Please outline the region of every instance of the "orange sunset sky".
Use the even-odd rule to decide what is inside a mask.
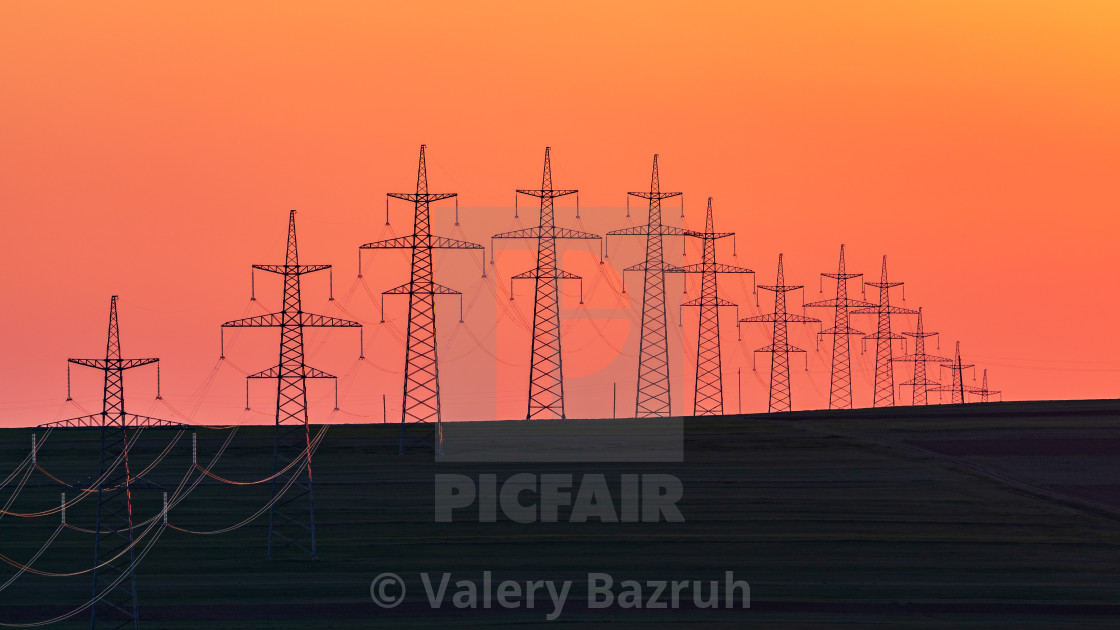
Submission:
[[[218,362],[221,322],[281,307],[277,278],[257,274],[257,302],[249,302],[251,263],[282,263],[287,210],[297,208],[302,263],[333,263],[335,302],[327,302],[327,274],[305,275],[305,310],[364,321],[366,361],[358,362],[355,330],[307,333],[308,363],[340,375],[340,411],[333,412],[331,385],[312,383],[312,422],[381,421],[381,394],[388,394],[389,419],[399,418],[406,299],[386,298],[386,324],[380,324],[380,292],[408,280],[403,252],[365,254],[365,278],[356,281],[358,244],[411,231],[411,206],[396,201],[386,227],[384,194],[413,189],[419,144],[428,143],[431,191],[460,193],[460,228],[445,201],[434,210],[433,232],[490,245],[490,234],[533,224],[537,208],[525,197],[514,220],[513,189],[539,187],[543,147],[552,146],[555,185],[580,190],[581,220],[568,200],[557,209],[557,224],[599,232],[645,222],[645,207],[636,199],[626,219],[624,192],[648,188],[651,156],[661,154],[662,189],[684,191],[685,226],[702,226],[705,198],[713,196],[718,229],[737,232],[737,242],[720,241],[721,261],[756,269],[759,283],[773,283],[778,252],[785,253],[787,282],[806,285],[805,300],[822,299],[818,273],[835,270],[840,243],[847,245],[849,270],[877,280],[881,256],[888,255],[892,279],[906,282],[906,307],[925,307],[927,329],[940,331],[942,355],[960,339],[965,361],[986,369],[1005,399],[1108,398],[1120,394],[1120,334],[1115,323],[1120,156],[1120,4],[1113,2],[884,2],[607,3],[3,2],[0,6],[0,190],[4,307],[0,313],[0,426],[25,426],[100,410],[100,374],[74,367],[74,403],[65,403],[67,357],[103,357],[109,295],[119,294],[124,355],[161,357],[163,402],[155,402],[155,369],[128,373],[129,411],[177,420],[269,422],[276,394],[272,383],[254,382],[251,413],[244,415],[244,374],[276,363],[278,332],[252,329],[227,338],[228,362]],[[509,277],[532,266],[531,242],[508,242],[484,281],[476,253],[438,254],[437,280],[464,292],[465,324],[453,298],[439,303],[444,420],[525,417],[532,287],[522,282],[509,302]],[[612,383],[618,382],[619,415],[633,413],[641,278],[628,274],[626,295],[617,294],[620,268],[641,261],[643,243],[612,238],[607,264],[597,265],[597,247],[571,243],[563,266],[585,277],[583,307],[575,283],[565,285],[564,336],[569,417],[610,416]],[[722,311],[726,411],[737,411],[737,369],[742,367],[742,411],[766,410],[767,354],[752,372],[750,351],[769,342],[767,328],[745,325],[737,342],[733,308]],[[681,279],[669,279],[675,413],[691,411],[696,309],[678,319]],[[810,350],[807,374],[801,357],[792,359],[794,409],[827,407],[829,344],[794,326],[790,341]],[[871,405],[873,355],[853,340],[855,405]],[[727,276],[721,294],[755,315],[752,280]],[[698,247],[673,238],[665,244],[669,262],[698,262]],[[682,225],[675,200],[665,212],[666,224]],[[899,316],[895,329],[913,330],[914,319]],[[910,365],[898,365],[896,383],[910,377]],[[852,322],[870,333],[870,316]]]

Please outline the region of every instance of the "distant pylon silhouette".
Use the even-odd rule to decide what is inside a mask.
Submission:
[[[330,265],[299,265],[295,220],[296,210],[290,210],[285,265],[252,265],[253,269],[279,274],[284,278],[283,311],[224,322],[222,359],[224,355],[224,329],[244,327],[277,327],[281,329],[278,365],[250,375],[248,379],[278,379],[275,425],[272,491],[273,502],[270,508],[267,557],[271,559],[274,553],[290,545],[308,553],[312,559],[317,558],[310,444],[306,395],[306,378],[337,378],[304,362],[303,328],[308,327],[362,327],[358,322],[308,313],[301,310],[300,275],[330,269]],[[299,517],[296,502],[307,499],[306,517]],[[306,458],[305,465],[295,465],[283,473],[288,464],[300,458]],[[284,489],[293,476],[297,477],[285,494]]]
[[[718,296],[718,273],[755,273],[750,269],[717,263],[715,248],[717,239],[733,236],[734,232],[715,232],[711,196],[707,202],[705,231],[689,234],[703,239],[702,263],[683,266],[670,271],[701,274],[701,293],[699,297],[682,303],[680,307],[691,306],[699,307],[697,358],[695,375],[693,415],[723,415],[722,376],[718,308],[737,305]]]
[[[661,200],[681,195],[681,192],[661,192],[659,184],[658,155],[654,154],[649,191],[629,192],[628,195],[649,199],[648,224],[609,231],[606,236],[630,235],[647,237],[644,262],[627,267],[623,271],[644,271],[642,320],[637,377],[635,417],[662,417],[671,415],[671,402],[665,290],[665,272],[679,269],[663,261],[663,235],[691,235],[687,229],[662,225]]]
[[[432,252],[434,248],[484,250],[483,246],[465,241],[432,235],[430,231],[430,203],[455,197],[457,193],[428,193],[425,145],[421,145],[415,193],[388,193],[389,197],[414,202],[414,231],[411,235],[363,244],[358,249],[404,248],[412,250],[410,281],[383,293],[409,296],[408,328],[405,357],[402,415],[398,453],[415,444],[442,454],[443,450],[442,419],[440,397],[435,308],[435,295],[459,295],[461,313],[461,293],[434,282]]]
[[[982,384],[979,388],[975,387],[966,388],[967,391],[980,397],[980,402],[985,403],[990,402],[990,396],[999,394],[1002,401],[1002,396],[1000,390],[989,390],[988,383],[987,369],[983,369]]]
[[[949,391],[951,394],[951,404],[961,404],[965,402],[965,393],[966,389],[963,383],[963,371],[969,368],[973,368],[974,364],[963,364],[961,360],[960,347],[960,341],[955,342],[955,356],[950,362],[942,363],[940,367],[951,370],[952,376],[952,385],[948,387],[942,386],[935,391],[942,392]]]
[[[541,189],[517,189],[517,193],[540,198],[540,225],[495,235],[491,238],[528,238],[537,240],[537,263],[535,268],[512,277],[510,293],[513,300],[512,279],[535,279],[535,295],[527,419],[565,419],[560,326],[559,279],[576,279],[581,281],[580,288],[582,304],[582,280],[579,276],[559,269],[556,239],[602,239],[598,235],[554,226],[554,198],[576,193],[575,189],[553,189],[550,161],[550,148],[546,146]]]
[[[849,409],[853,407],[851,380],[850,349],[850,335],[864,333],[849,326],[850,316],[850,309],[872,307],[876,305],[864,301],[847,298],[847,279],[859,278],[862,274],[846,274],[844,245],[841,245],[838,269],[837,274],[821,273],[822,276],[836,279],[836,298],[808,303],[806,307],[828,307],[834,309],[834,326],[819,333],[833,336],[831,383],[829,405],[829,409]]]
[[[756,349],[755,352],[769,352],[772,356],[768,411],[772,412],[791,411],[791,394],[789,364],[789,353],[806,351],[788,343],[788,322],[803,323],[819,322],[819,319],[788,313],[786,309],[786,293],[803,287],[801,285],[786,285],[784,277],[783,255],[779,253],[776,285],[759,285],[758,288],[775,292],[775,305],[772,313],[740,319],[739,322],[766,322],[773,323],[772,344]]]
[[[45,424],[41,427],[79,428],[100,428],[101,447],[97,486],[88,490],[97,494],[97,518],[94,530],[93,596],[97,599],[91,607],[90,628],[138,628],[137,595],[131,493],[135,488],[129,461],[129,429],[152,428],[188,429],[193,427],[170,421],[127,413],[125,407],[123,372],[128,369],[158,363],[158,358],[122,359],[121,354],[117,306],[118,296],[111,296],[106,355],[104,359],[69,359],[68,363],[99,369],[104,372],[103,409],[100,413]]]
[[[924,331],[922,308],[918,309],[917,327],[915,332],[902,332],[904,336],[915,339],[915,349],[914,353],[893,358],[897,361],[914,363],[913,378],[900,384],[912,386],[912,405],[928,405],[928,393],[941,385],[936,381],[932,381],[927,378],[927,363],[949,361],[946,357],[927,354],[925,350],[925,339],[937,335],[937,332],[928,332]]]
[[[879,291],[879,301],[877,306],[852,312],[858,314],[877,314],[877,330],[875,334],[865,336],[864,339],[876,339],[875,389],[873,407],[894,406],[893,346],[892,341],[903,337],[891,332],[890,315],[899,314],[917,314],[916,310],[890,305],[889,294],[890,288],[902,286],[902,282],[888,282],[887,259],[884,254],[883,258],[880,282],[864,282],[868,286],[877,287]]]

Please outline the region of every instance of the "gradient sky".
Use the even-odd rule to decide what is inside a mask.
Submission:
[[[906,281],[907,307],[923,307],[947,354],[955,340],[1007,399],[1101,398],[1120,394],[1120,341],[1115,316],[1120,156],[1120,5],[1113,2],[881,2],[586,3],[6,2],[0,6],[0,209],[5,309],[1,311],[0,426],[35,424],[100,408],[100,377],[75,367],[75,404],[65,404],[66,357],[102,357],[109,295],[120,294],[124,355],[161,357],[164,403],[153,402],[155,370],[128,375],[130,411],[216,423],[242,417],[245,372],[263,369],[276,361],[276,331],[245,331],[231,341],[226,364],[217,363],[220,322],[280,307],[280,284],[258,274],[258,303],[249,303],[249,264],[282,262],[286,211],[298,208],[302,262],[335,264],[335,303],[327,303],[325,273],[305,278],[306,310],[365,320],[367,362],[358,363],[353,330],[308,334],[309,363],[340,375],[341,411],[331,415],[330,385],[312,385],[312,421],[380,421],[382,393],[387,393],[390,419],[399,415],[405,300],[390,297],[382,326],[376,293],[408,280],[403,253],[378,253],[367,259],[364,282],[355,281],[358,244],[411,230],[410,207],[394,204],[391,227],[384,226],[384,193],[413,188],[418,146],[429,144],[431,190],[460,193],[461,229],[453,227],[450,205],[436,211],[433,232],[489,244],[489,234],[513,228],[513,188],[538,187],[543,146],[552,145],[556,186],[579,189],[583,228],[600,232],[627,225],[624,191],[647,189],[651,155],[660,153],[663,189],[685,191],[686,226],[702,224],[704,199],[713,196],[718,229],[737,232],[737,256],[721,241],[721,259],[757,270],[759,283],[772,283],[778,252],[785,252],[787,281],[807,285],[805,299],[819,299],[819,272],[834,271],[840,243],[847,244],[849,270],[877,279],[882,255],[889,256],[892,280]],[[440,302],[440,332],[445,420],[524,417],[531,285],[520,285],[510,306],[507,277],[533,265],[528,243],[508,244],[485,282],[473,253],[440,255],[438,281],[462,290],[469,312],[460,328],[454,301]],[[611,242],[612,259],[599,268],[595,249],[576,243],[564,258],[566,267],[585,276],[586,305],[579,307],[575,285],[566,286],[565,362],[569,416],[609,416],[612,383],[618,382],[620,416],[633,409],[639,277],[628,277],[626,296],[617,295],[618,268],[641,260],[641,242]],[[769,342],[757,324],[736,341],[733,308],[722,312],[726,409],[736,410],[736,368],[743,367],[743,411],[766,407],[766,356],[752,372],[749,350]],[[676,327],[681,280],[670,280],[675,412],[690,410],[696,313]],[[794,372],[794,408],[827,406],[828,345]],[[871,404],[872,352],[854,360],[855,405]],[[750,278],[725,280],[722,294],[755,314]],[[259,381],[248,421],[270,421],[270,385]],[[813,335],[798,329],[791,341],[815,351]],[[563,206],[556,222],[577,228],[573,207]],[[525,198],[520,225],[531,225],[536,211]],[[679,238],[667,244],[670,262],[681,262]],[[632,204],[633,222],[644,222],[644,206]],[[681,224],[675,204],[665,221]]]

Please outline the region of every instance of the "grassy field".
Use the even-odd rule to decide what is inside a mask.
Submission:
[[[397,456],[393,425],[331,426],[314,460],[319,560],[292,555],[264,560],[267,514],[228,534],[206,536],[166,530],[137,571],[143,628],[342,628],[442,626],[476,627],[542,625],[573,627],[593,622],[638,627],[779,625],[785,627],[1114,627],[1120,609],[1120,407],[1116,401],[1068,401],[684,419],[683,462],[482,463],[434,462],[431,456]],[[672,473],[683,481],[682,523],[482,523],[468,513],[447,524],[433,521],[433,474],[494,474],[500,479],[519,473]],[[587,609],[585,584],[587,572],[606,572],[621,580],[721,580],[728,569],[751,585],[750,609]],[[485,570],[497,579],[574,581],[567,605],[557,621],[545,620],[550,604],[530,610],[430,608],[417,574],[424,571],[478,581]],[[169,522],[195,531],[227,527],[251,515],[269,500],[268,485],[232,486],[207,479],[170,512]],[[0,622],[32,622],[70,610],[90,598],[90,575],[58,578],[27,574],[0,593]],[[58,478],[78,485],[96,469],[96,433],[56,430],[39,450],[39,464]],[[241,427],[213,471],[230,479],[253,480],[271,473],[271,427]],[[56,528],[59,516],[32,519],[6,516],[0,521],[0,553],[22,562],[33,555]],[[66,529],[34,566],[49,571],[85,570],[92,562],[92,534]],[[64,486],[35,471],[10,509],[25,512],[56,506]],[[190,435],[185,434],[147,479],[173,492],[190,469]],[[410,592],[403,605],[386,611],[370,601],[370,580],[386,570],[402,575]],[[12,470],[29,453],[31,429],[0,430],[0,473]],[[146,430],[132,454],[133,471],[151,461],[177,433]],[[198,429],[200,463],[208,463],[230,430]],[[155,487],[133,492],[138,519],[158,513],[162,491]],[[67,522],[91,528],[94,500],[68,509]],[[88,627],[86,614],[51,627]],[[566,429],[604,422],[570,420]],[[0,564],[0,584],[15,571]],[[4,502],[19,478],[0,493]]]

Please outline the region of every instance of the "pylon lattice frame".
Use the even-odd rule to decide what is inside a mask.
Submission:
[[[928,354],[925,350],[925,339],[939,334],[935,332],[926,332],[924,328],[922,308],[918,308],[917,326],[915,332],[903,332],[902,335],[915,339],[915,352],[894,358],[894,361],[914,363],[913,375],[912,379],[904,382],[899,385],[912,387],[912,405],[928,405],[928,391],[937,391],[940,386],[939,382],[927,379],[927,364],[947,361],[951,359],[937,355]]]
[[[681,307],[699,307],[699,315],[696,370],[695,374],[693,415],[723,415],[721,348],[719,324],[719,308],[738,305],[718,296],[718,273],[754,274],[752,269],[717,263],[715,249],[717,240],[733,236],[734,232],[715,232],[714,227],[712,200],[709,196],[707,203],[705,226],[704,232],[692,232],[687,235],[703,239],[703,254],[701,263],[682,266],[667,271],[682,273],[695,273],[701,275],[701,292],[699,297],[682,303]]]
[[[891,288],[903,286],[902,282],[888,282],[887,257],[883,256],[880,282],[864,282],[868,286],[879,288],[879,303],[872,308],[853,311],[854,314],[872,314],[877,316],[877,328],[875,334],[865,335],[864,340],[876,340],[876,357],[873,407],[891,406],[895,405],[893,365],[893,339],[903,339],[902,335],[892,333],[889,316],[900,314],[917,314],[916,310],[890,305],[889,292]]]
[[[803,288],[803,285],[786,285],[784,275],[783,254],[779,254],[776,282],[774,285],[758,285],[758,288],[775,292],[773,313],[740,319],[740,323],[772,323],[772,343],[754,351],[771,353],[771,374],[768,409],[770,413],[791,411],[791,393],[789,363],[789,353],[796,352],[805,353],[805,350],[788,343],[788,323],[820,323],[819,319],[787,312],[786,293]]]
[[[283,310],[275,313],[228,321],[221,328],[280,327],[279,364],[251,375],[247,379],[277,379],[272,491],[273,502],[270,509],[267,558],[271,559],[276,552],[291,546],[308,553],[313,560],[317,557],[310,443],[306,395],[306,379],[336,379],[334,375],[305,364],[304,356],[303,331],[304,327],[329,327],[362,328],[358,322],[304,312],[301,304],[300,275],[331,269],[330,265],[299,265],[295,220],[296,210],[290,210],[289,217],[285,265],[253,265],[253,269],[282,275],[284,282]],[[306,517],[299,516],[296,504],[305,497],[307,501]],[[305,464],[293,466],[285,472],[281,472],[290,462],[305,457]],[[284,488],[292,477],[296,477],[285,493]]]
[[[127,413],[125,409],[124,370],[158,363],[159,358],[121,359],[117,296],[111,296],[106,352],[105,359],[69,359],[67,363],[98,369],[104,372],[103,408],[101,413],[48,423],[40,426],[62,428],[99,428],[101,435],[100,461],[96,488],[89,488],[98,496],[92,581],[93,604],[90,609],[90,628],[138,628],[137,596],[131,492],[135,488],[129,462],[129,429],[152,428],[190,429],[189,425]]]
[[[990,390],[988,387],[988,377],[987,375],[988,369],[983,369],[982,384],[980,387],[965,387],[966,391],[980,397],[980,402],[985,403],[990,402],[990,396],[995,395],[999,395],[1002,401],[1002,395],[1000,390]]]
[[[852,308],[867,308],[876,306],[865,301],[847,298],[847,280],[860,277],[863,275],[846,273],[844,247],[842,243],[837,274],[821,273],[823,277],[836,279],[836,298],[813,302],[803,305],[807,307],[828,307],[834,309],[834,326],[818,333],[822,335],[832,335],[833,339],[831,382],[829,404],[829,409],[849,409],[853,407],[851,378],[850,335],[865,334],[850,326],[850,313]]]
[[[628,195],[649,200],[648,224],[609,231],[606,236],[646,236],[645,258],[643,262],[624,268],[623,275],[628,271],[643,271],[643,303],[635,407],[635,417],[667,417],[672,413],[665,289],[665,272],[679,271],[679,267],[664,262],[663,235],[692,235],[692,231],[662,224],[661,200],[682,195],[682,192],[661,192],[659,183],[658,155],[654,154],[649,191],[627,192]]]
[[[460,324],[462,320],[462,293],[434,282],[432,249],[464,249],[484,251],[484,247],[475,243],[431,235],[430,206],[433,202],[457,197],[457,193],[429,193],[426,163],[426,146],[421,144],[415,193],[387,193],[389,197],[414,203],[414,231],[410,235],[363,244],[359,248],[359,255],[362,249],[411,249],[411,269],[409,282],[384,292],[383,295],[409,295],[409,304],[402,401],[402,414],[398,452],[402,454],[410,447],[432,448],[437,453],[443,453],[442,414],[440,398],[435,303],[435,295],[458,295],[460,299]],[[485,256],[483,256],[483,274],[485,278]]]
[[[555,226],[554,199],[579,192],[574,189],[553,189],[550,161],[550,148],[546,146],[541,189],[517,189],[517,193],[540,198],[540,224],[536,226],[493,235],[491,239],[510,239],[525,238],[537,240],[537,263],[534,269],[512,276],[510,294],[513,301],[512,280],[531,279],[535,281],[534,313],[529,381],[529,392],[526,419],[565,419],[560,325],[559,281],[563,279],[579,279],[582,305],[582,277],[559,269],[556,239],[602,239],[600,235]]]

